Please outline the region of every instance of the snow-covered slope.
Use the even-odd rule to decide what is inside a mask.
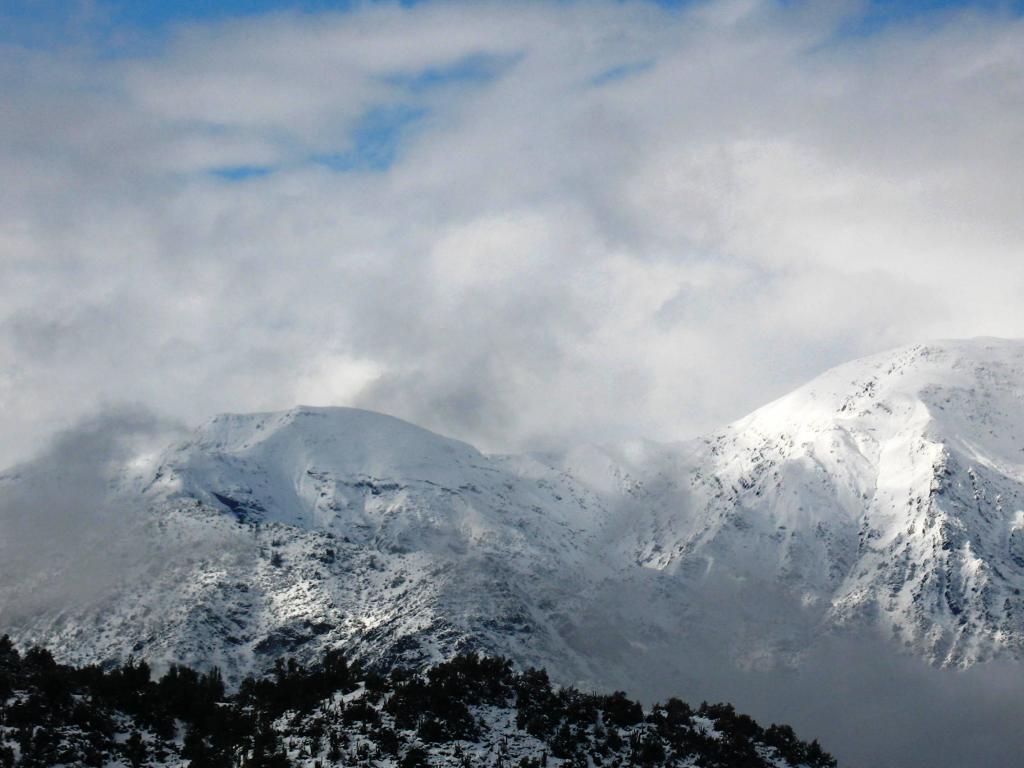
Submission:
[[[1024,344],[1014,341],[976,340],[909,347],[840,366],[790,394],[680,452],[677,494],[685,494],[687,514],[651,503],[652,514],[641,517],[622,545],[633,547],[639,562],[691,581],[719,574],[727,581],[777,585],[798,605],[810,631],[837,625],[874,625],[899,643],[941,665],[964,665],[1005,652],[1019,658],[1024,650],[1024,537]]]
[[[121,520],[35,568],[2,571],[0,625],[24,644],[42,642],[73,661],[144,656],[158,662],[218,663],[235,675],[284,652],[312,658],[326,646],[344,644],[369,657],[402,657],[422,663],[472,646],[550,668],[559,678],[607,687],[656,678],[686,650],[706,647],[749,666],[797,661],[817,636],[847,628],[874,630],[939,665],[965,665],[995,656],[1024,657],[1024,342],[978,340],[909,347],[835,368],[806,386],[705,438],[672,446],[643,442],[577,449],[562,456],[493,456],[387,416],[349,409],[298,408],[285,413],[220,416],[158,456],[109,467],[110,514]],[[3,493],[33,499],[30,489],[59,482],[28,465],[0,478]],[[99,571],[105,588],[85,593],[72,587]],[[0,519],[3,530],[16,530],[16,520]]]
[[[0,621],[26,642],[45,642],[76,661],[123,658],[132,653],[160,662],[218,663],[235,676],[286,653],[312,658],[327,646],[357,643],[364,653],[382,657],[399,655],[416,662],[439,659],[463,647],[479,647],[539,664],[572,658],[555,626],[579,601],[581,575],[606,571],[602,563],[589,563],[591,543],[603,527],[599,503],[585,490],[550,469],[528,479],[506,469],[506,461],[485,457],[473,448],[387,416],[356,410],[300,407],[285,413],[219,416],[136,473],[115,467],[110,477],[112,503],[124,512],[125,527],[106,530],[116,541],[90,542],[74,552],[75,563],[87,563],[98,546],[117,560],[116,576],[98,597],[39,608],[39,594],[59,594],[77,569],[64,558],[9,578],[3,586]],[[48,483],[30,468],[8,475],[6,484]]]

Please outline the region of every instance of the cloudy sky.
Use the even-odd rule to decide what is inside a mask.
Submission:
[[[491,450],[541,448],[634,435],[680,439],[740,416],[837,362],[897,345],[938,337],[1024,336],[1024,24],[1021,3],[729,1],[718,2],[288,3],[6,0],[0,7],[0,453],[0,466],[28,457],[54,432],[104,408],[129,402],[192,425],[218,412],[287,408],[296,403],[354,405],[392,413]]]

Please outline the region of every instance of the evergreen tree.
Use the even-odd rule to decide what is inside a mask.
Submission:
[[[148,750],[139,732],[134,729],[125,745],[125,756],[132,768],[139,768],[146,760],[148,756]]]

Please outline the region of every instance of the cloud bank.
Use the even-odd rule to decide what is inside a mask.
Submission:
[[[125,577],[126,568],[148,560],[153,551],[138,542],[153,542],[153,532],[137,533],[146,521],[135,496],[127,491],[137,485],[136,477],[153,471],[148,464],[166,444],[184,436],[182,426],[169,423],[140,408],[109,408],[60,433],[32,460],[0,475],[0,626],[13,627],[22,616],[73,605],[108,595],[112,586]]]
[[[861,4],[726,0],[670,9],[643,2],[366,4],[344,13],[274,14],[183,25],[117,55],[86,40],[54,48],[0,46],[0,414],[0,466],[26,458],[51,433],[108,403],[137,402],[189,423],[219,412],[336,404],[380,409],[495,451],[539,448],[639,434],[660,439],[683,438],[743,414],[833,364],[893,345],[941,336],[1024,335],[1024,184],[1024,22],[1008,12],[973,10],[929,14],[864,32]]]

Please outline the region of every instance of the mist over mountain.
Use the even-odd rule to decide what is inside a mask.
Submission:
[[[172,663],[222,667],[230,682],[265,668],[283,654],[310,662],[332,647],[346,647],[362,662],[425,666],[473,649],[548,668],[556,681],[599,690],[623,689],[648,701],[673,695],[732,701],[762,718],[786,719],[854,765],[919,765],[955,754],[1007,766],[1022,743],[1009,714],[1023,703],[1024,602],[1024,342],[980,339],[911,346],[841,366],[731,425],[695,440],[674,444],[635,441],[550,454],[490,455],[389,416],[353,409],[299,407],[286,412],[219,416],[190,434],[137,411],[114,412],[60,438],[49,453],[0,476],[0,627],[23,645],[44,644],[62,661],[112,663],[140,657],[162,669]]]
[[[0,0],[0,572],[0,768],[154,768],[728,768],[838,763],[851,768],[1018,768],[1024,749],[1024,179],[1024,2],[1020,0],[358,0]],[[483,703],[480,692],[500,678],[501,695]]]

